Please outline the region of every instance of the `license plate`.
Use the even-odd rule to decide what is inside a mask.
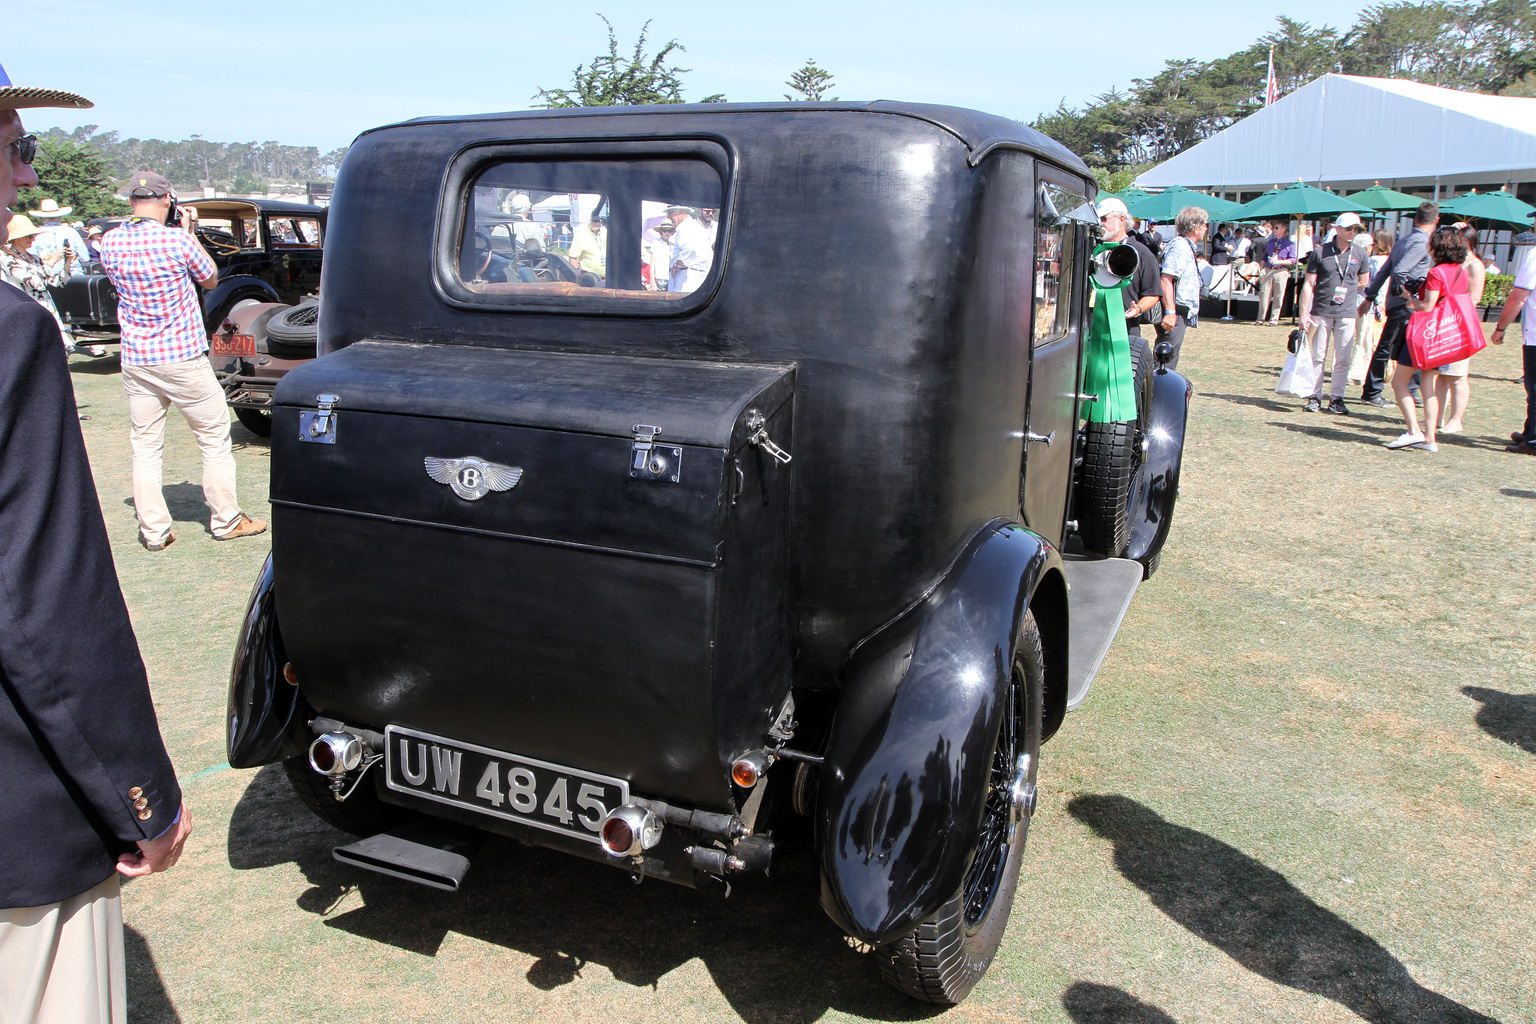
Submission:
[[[249,334],[232,334],[228,335],[215,333],[210,340],[210,350],[213,355],[217,356],[254,358],[256,354],[255,337]]]
[[[395,726],[386,727],[386,784],[393,790],[598,844],[598,830],[607,812],[628,802],[628,782],[555,764]]]

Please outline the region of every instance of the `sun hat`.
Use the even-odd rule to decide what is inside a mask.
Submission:
[[[11,241],[37,234],[41,229],[24,214],[18,212],[10,220],[8,226],[8,237]]]
[[[48,198],[42,200],[38,209],[29,212],[34,216],[46,218],[61,218],[72,212],[73,207],[60,207],[54,199]]]
[[[665,208],[664,214],[670,214],[676,212],[682,212],[692,216],[695,212],[692,207],[677,205],[670,205]]]
[[[95,105],[91,101],[77,94],[61,90],[19,86],[13,85],[4,68],[0,65],[0,110],[42,107],[62,107],[89,108]]]

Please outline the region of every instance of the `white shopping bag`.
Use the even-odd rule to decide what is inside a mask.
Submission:
[[[1298,346],[1298,351],[1289,354],[1276,387],[1275,392],[1306,398],[1314,395],[1321,368],[1313,365],[1309,342],[1304,337]]]

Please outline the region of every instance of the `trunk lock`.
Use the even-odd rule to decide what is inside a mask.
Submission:
[[[317,396],[317,410],[300,411],[300,442],[336,444],[336,415],[331,407],[339,401],[339,396],[331,394],[321,394]]]
[[[680,463],[682,450],[680,446],[660,445],[655,443],[655,439],[662,431],[662,427],[636,424],[632,427],[633,433],[632,456],[628,475],[633,478],[679,482]]]
[[[769,456],[784,465],[792,462],[792,456],[772,441],[767,432],[765,417],[756,409],[749,411],[746,421],[747,430],[752,431],[748,438],[749,443],[758,446]]]

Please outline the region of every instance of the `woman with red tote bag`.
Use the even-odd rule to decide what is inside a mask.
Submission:
[[[1409,386],[1416,367],[1408,340],[1412,327],[1394,344],[1392,356],[1398,363],[1392,379],[1393,391],[1408,430],[1398,438],[1386,444],[1391,449],[1415,448],[1431,452],[1438,452],[1436,432],[1440,414],[1440,402],[1436,387],[1438,361],[1417,368],[1421,375],[1421,392],[1424,401],[1425,429],[1420,431],[1415,407]],[[1427,244],[1434,264],[1416,299],[1405,286],[1402,291],[1406,302],[1416,312],[1433,311],[1442,299],[1468,294],[1469,280],[1463,264],[1467,254],[1467,243],[1455,229],[1447,227],[1436,231]]]

